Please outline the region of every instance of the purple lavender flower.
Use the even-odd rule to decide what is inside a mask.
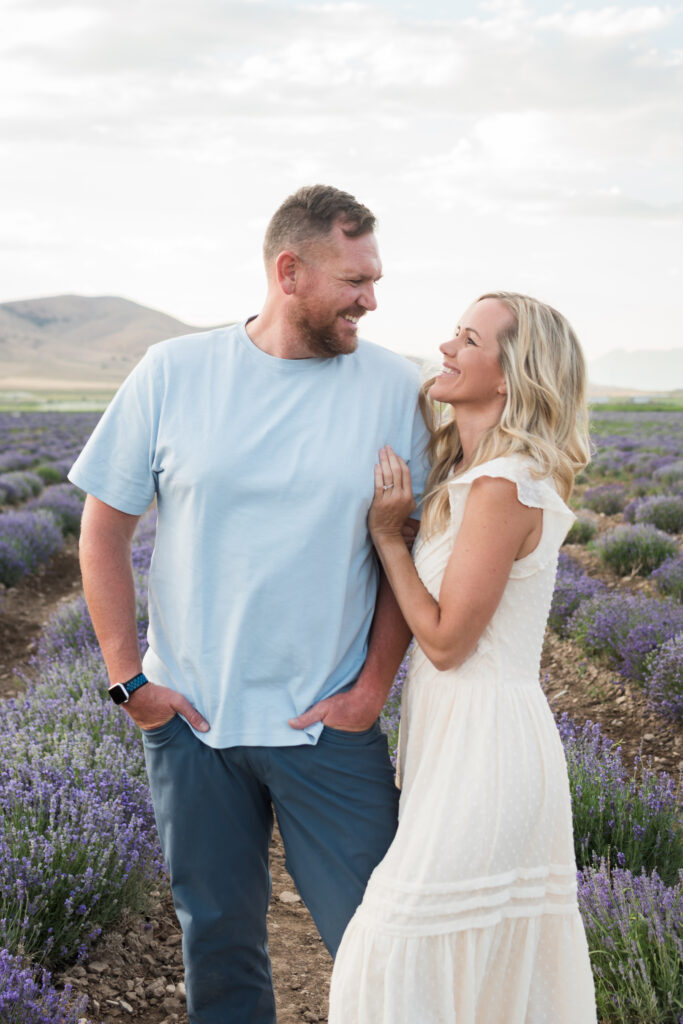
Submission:
[[[39,476],[28,471],[14,471],[0,475],[0,495],[2,495],[2,504],[17,505],[40,493],[43,488],[43,482]]]
[[[600,537],[593,546],[603,562],[620,575],[635,573],[646,576],[668,558],[678,554],[678,546],[675,540],[664,532],[646,524],[620,525]]]
[[[590,865],[595,857],[615,856],[620,863],[633,871],[657,869],[666,882],[675,882],[683,865],[683,832],[680,816],[682,786],[665,773],[655,773],[639,759],[634,774],[628,772],[622,761],[621,752],[602,732],[598,723],[586,722],[581,727],[564,713],[557,722],[566,757],[571,791],[576,859],[579,866]]]
[[[616,591],[609,591],[581,602],[567,623],[566,632],[588,653],[604,660],[628,678],[638,683],[646,676],[646,657],[657,647],[683,631],[683,607],[675,601],[652,598],[642,594],[626,594]]]
[[[556,579],[548,621],[549,626],[561,635],[565,635],[567,622],[582,601],[592,598],[606,590],[605,584],[598,580],[592,578],[583,572],[579,564],[564,552],[560,550]]]
[[[608,483],[587,489],[582,496],[582,504],[594,511],[608,515],[612,515],[622,512],[628,499],[627,491],[622,483]]]
[[[380,725],[387,738],[392,765],[396,768],[398,739],[401,707],[402,691],[406,676],[410,658],[410,649],[402,662],[395,677],[380,716]]]
[[[48,511],[42,510],[25,511],[17,510],[0,514],[0,581],[8,586],[14,585],[21,576],[34,570],[39,565],[48,561],[63,545],[63,538],[54,518]]]
[[[599,865],[588,867],[578,873],[578,898],[589,946],[595,983],[598,1014],[600,1020],[625,1024],[671,1024],[678,1019],[683,1008],[683,987],[681,927],[683,923],[683,877],[671,886],[665,885],[657,872],[636,874],[619,867],[611,867],[604,858]]]
[[[73,998],[71,987],[67,985],[61,993],[52,986],[50,976],[46,971],[37,969],[18,956],[13,955],[6,949],[0,949],[0,1020],[5,1024],[75,1024],[84,1017],[87,1001],[86,997]]]
[[[683,723],[683,632],[664,643],[648,657],[646,664],[645,692],[651,706],[662,716],[679,723]]]
[[[88,944],[126,907],[141,908],[163,870],[138,732],[127,717],[117,714],[106,696],[107,678],[83,600],[64,607],[45,632],[31,666],[35,681],[23,695],[0,705],[0,945],[42,958],[47,965],[87,955]]]
[[[666,560],[651,574],[651,578],[660,592],[683,603],[683,555],[677,555]]]
[[[680,533],[683,529],[683,496],[678,495],[660,494],[642,500],[635,511],[635,522],[648,524],[668,533]]]

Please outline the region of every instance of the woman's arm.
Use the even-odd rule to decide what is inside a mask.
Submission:
[[[372,537],[385,571],[407,623],[427,657],[439,671],[457,667],[471,654],[500,601],[514,561],[533,550],[540,538],[543,511],[522,505],[518,500],[515,483],[499,478],[479,478],[471,485],[462,522],[445,571],[438,602],[429,593],[419,578],[400,532],[403,519],[411,510],[410,474],[407,465],[392,452],[383,449],[380,465],[376,471],[375,494],[369,521]]]

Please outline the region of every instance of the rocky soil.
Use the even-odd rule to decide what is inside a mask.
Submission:
[[[90,1020],[110,1024],[128,1020],[140,1024],[186,1024],[180,933],[166,888],[152,894],[157,903],[147,918],[127,917],[96,944],[86,965],[70,967],[59,980],[70,980],[76,990],[88,994]],[[683,767],[683,731],[666,723],[649,712],[640,693],[617,679],[616,675],[591,663],[569,642],[548,634],[543,659],[544,685],[553,710],[566,711],[578,721],[600,721],[605,733],[621,745],[626,760],[642,753],[652,758],[653,767],[677,774]],[[276,832],[272,847],[273,898],[269,916],[270,947],[279,1023],[325,1022],[331,961],[285,867],[281,840]],[[80,592],[80,578],[74,545],[55,557],[51,564],[0,596],[0,696],[14,696],[23,684],[14,672],[26,664],[43,624],[61,602]],[[570,552],[585,560],[593,557],[579,549]]]

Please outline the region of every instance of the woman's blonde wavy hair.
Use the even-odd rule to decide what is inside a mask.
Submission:
[[[590,459],[585,360],[578,340],[568,321],[555,309],[528,296],[510,292],[490,292],[476,300],[496,299],[512,313],[512,322],[499,333],[500,361],[507,387],[506,401],[500,420],[486,432],[467,465],[458,465],[462,458],[462,445],[452,406],[431,402],[427,394],[437,377],[432,377],[422,386],[421,405],[431,436],[428,448],[431,466],[426,486],[422,522],[423,533],[429,534],[446,527],[449,518],[448,479],[452,478],[454,465],[458,473],[496,457],[518,453],[528,455],[536,465],[534,475],[553,478],[559,493],[566,501],[571,493],[575,476]]]

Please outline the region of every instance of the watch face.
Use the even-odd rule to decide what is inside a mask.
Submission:
[[[111,698],[116,705],[119,705],[128,701],[129,697],[128,691],[123,683],[118,683],[110,687],[108,691]]]

